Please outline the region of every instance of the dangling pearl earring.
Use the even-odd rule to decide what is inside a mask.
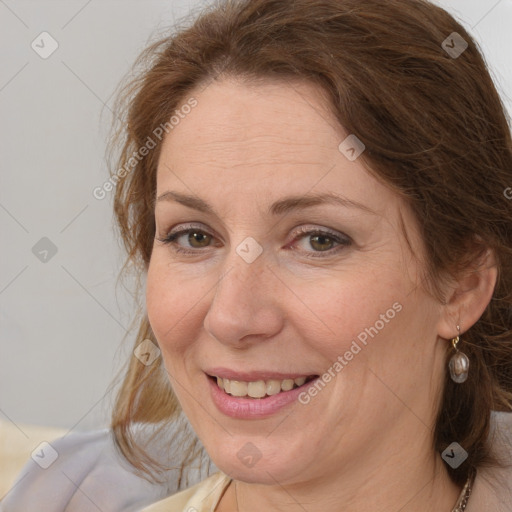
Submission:
[[[468,377],[469,367],[469,360],[467,356],[462,352],[458,350],[457,345],[459,342],[459,335],[451,340],[455,352],[450,359],[449,364],[450,375],[452,380],[457,383],[462,383],[466,381]],[[460,327],[457,324],[457,329],[460,333]]]

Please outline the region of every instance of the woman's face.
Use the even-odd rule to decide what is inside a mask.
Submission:
[[[347,136],[327,110],[316,87],[308,84],[273,84],[249,86],[225,79],[192,94],[198,105],[166,136],[159,161],[155,211],[157,239],[183,231],[166,243],[155,240],[147,278],[147,310],[172,386],[189,420],[218,468],[236,478],[247,482],[276,483],[306,482],[346,470],[377,471],[392,458],[398,463],[402,451],[416,458],[429,450],[442,378],[446,343],[436,335],[442,307],[425,291],[421,281],[423,249],[414,219],[401,198],[370,175],[348,142],[338,148]],[[402,234],[401,216],[415,252],[414,258]]]

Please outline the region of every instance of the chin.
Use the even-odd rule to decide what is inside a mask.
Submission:
[[[227,442],[219,449],[206,448],[212,460],[218,469],[233,479],[249,483],[257,483],[267,485],[274,485],[278,482],[284,483],[294,478],[300,468],[297,464],[297,459],[293,457],[282,458],[283,452],[278,448],[270,446],[263,446],[258,442],[253,443],[248,437],[246,441],[238,441],[234,443]],[[258,449],[255,444],[260,445]]]

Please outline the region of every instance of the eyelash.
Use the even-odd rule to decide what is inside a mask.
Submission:
[[[300,240],[307,237],[306,235],[312,236],[319,236],[326,237],[339,244],[338,247],[324,251],[316,251],[312,254],[306,254],[306,257],[315,258],[332,256],[338,253],[345,248],[352,245],[352,240],[346,235],[339,235],[331,231],[319,229],[310,229],[303,227],[295,231],[295,235],[301,235]],[[182,236],[193,232],[207,235],[213,238],[213,235],[199,228],[190,226],[190,227],[182,229],[173,233],[169,233],[165,238],[159,238],[155,237],[155,239],[162,243],[171,247],[176,253],[197,255],[204,249],[185,249],[176,244],[176,240]]]

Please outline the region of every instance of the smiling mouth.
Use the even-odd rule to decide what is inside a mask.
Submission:
[[[295,389],[304,385],[318,377],[318,375],[305,376],[292,379],[274,380],[276,379],[266,380],[261,380],[248,382],[242,381],[232,380],[215,376],[208,375],[209,379],[215,382],[217,386],[227,394],[234,397],[245,398],[251,398],[258,399],[265,398]]]

